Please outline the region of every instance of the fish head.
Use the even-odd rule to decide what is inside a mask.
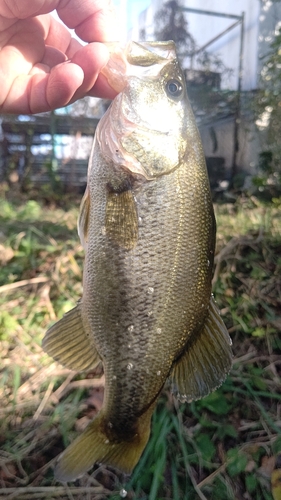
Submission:
[[[112,55],[108,65],[102,70],[110,85],[116,89],[119,93],[102,119],[97,131],[97,138],[103,155],[117,165],[121,165],[132,173],[139,174],[149,180],[168,173],[180,166],[187,151],[191,138],[189,131],[190,126],[194,127],[194,118],[188,100],[184,75],[180,67],[176,54],[174,42],[146,42],[142,43],[130,42],[125,49],[121,50],[119,45],[111,50]]]

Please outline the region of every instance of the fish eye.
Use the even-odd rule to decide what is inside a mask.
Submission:
[[[181,82],[175,79],[170,79],[166,84],[166,90],[167,94],[171,97],[176,97],[180,96],[183,90],[183,86]]]

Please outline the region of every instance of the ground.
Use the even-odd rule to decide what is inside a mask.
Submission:
[[[214,276],[214,294],[233,341],[234,363],[231,372],[222,387],[204,399],[190,404],[182,404],[174,400],[167,386],[161,397],[153,419],[151,439],[133,475],[127,478],[113,469],[97,465],[80,479],[66,486],[56,482],[53,477],[53,464],[56,457],[92,419],[101,407],[104,381],[100,367],[93,373],[78,374],[64,368],[46,355],[41,348],[42,337],[50,324],[75,305],[82,293],[83,252],[76,231],[79,200],[68,198],[63,207],[39,202],[22,197],[3,199],[0,203],[0,335],[1,350],[0,409],[0,499],[116,499],[123,498],[143,500],[185,499],[244,500],[280,500],[281,472],[280,466],[281,440],[281,319],[281,220],[280,215],[281,199],[266,205],[254,197],[240,198],[231,204],[223,203],[216,206],[218,232]]]

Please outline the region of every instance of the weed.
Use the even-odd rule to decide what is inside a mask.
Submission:
[[[103,394],[103,378],[99,368],[93,373],[77,374],[54,362],[41,349],[42,338],[48,326],[76,304],[82,293],[81,283],[83,252],[76,234],[77,205],[68,209],[45,207],[34,201],[1,202],[0,258],[3,262],[0,274],[0,342],[1,346],[0,413],[0,498],[35,499],[118,499],[123,498],[145,500],[183,499],[234,500],[272,500],[271,476],[281,449],[281,341],[280,337],[281,283],[281,224],[279,212],[280,200],[275,200],[272,205],[264,205],[252,198],[238,200],[236,205],[216,205],[218,231],[214,278],[214,294],[233,339],[235,357],[233,369],[222,387],[202,400],[188,404],[176,403],[165,388],[153,417],[151,438],[131,477],[127,477],[107,467],[95,465],[91,471],[69,487],[58,485],[53,478],[53,464],[56,457],[93,418],[100,408]]]

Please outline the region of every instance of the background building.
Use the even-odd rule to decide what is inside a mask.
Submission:
[[[251,101],[259,85],[261,69],[270,51],[270,46],[281,23],[281,3],[268,0],[217,0],[184,0],[181,2],[188,25],[188,29],[195,41],[197,50],[205,46],[211,61],[219,61],[222,70],[211,62],[208,69],[218,76],[214,80],[218,98],[212,103],[212,94],[202,97],[200,106],[200,96],[192,104],[200,131],[211,177],[221,171],[221,177],[228,179],[234,174],[243,173],[242,177],[255,174],[258,168],[261,145],[251,107]],[[158,13],[163,7],[162,0],[152,0],[150,6],[142,12],[129,34],[130,40],[155,39],[155,25]],[[196,58],[191,59],[187,57],[183,63],[189,76],[191,70],[201,70]],[[200,87],[200,81],[193,80],[187,77],[190,96],[192,101],[194,87]],[[204,106],[209,99],[209,106]]]

